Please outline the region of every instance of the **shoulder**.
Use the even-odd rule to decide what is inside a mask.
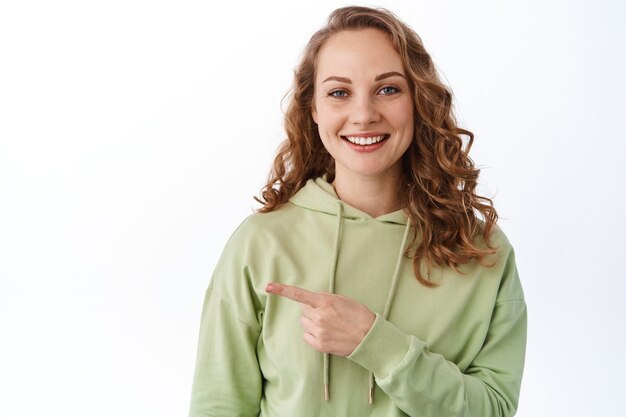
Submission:
[[[239,259],[248,259],[256,254],[265,253],[280,246],[282,242],[289,238],[293,234],[296,227],[301,223],[299,217],[299,208],[290,203],[287,203],[272,212],[264,213],[255,212],[246,217],[232,233],[228,240],[224,249],[224,255],[236,253]]]
[[[235,229],[227,240],[215,267],[210,284],[212,288],[219,292],[225,297],[231,299],[236,299],[238,294],[256,292],[249,289],[258,287],[257,290],[262,292],[260,281],[262,277],[262,271],[267,271],[268,265],[272,265],[290,243],[292,226],[293,208],[286,205],[268,213],[253,213],[247,216]]]
[[[266,213],[255,212],[246,217],[235,230],[232,235],[230,240],[237,242],[248,241],[270,236],[274,234],[282,232],[286,225],[297,223],[298,215],[298,207],[290,203],[286,203],[273,211]]]
[[[498,302],[523,300],[524,296],[519,276],[518,269],[515,257],[515,251],[512,244],[500,226],[495,225],[491,231],[489,238],[489,244],[495,251],[494,256],[488,257],[487,261],[491,263],[495,273],[500,276],[500,282],[498,294]]]
[[[475,278],[472,282],[483,290],[495,302],[518,300],[523,300],[523,293],[518,273],[513,246],[501,226],[495,225],[489,230],[489,235],[485,239],[484,232],[485,223],[481,222],[474,238],[474,243],[477,248],[489,252],[482,261],[474,259],[467,263],[460,265],[459,269],[463,276],[470,276]]]
[[[477,249],[486,251],[491,254],[486,256],[486,263],[493,264],[500,264],[507,261],[505,260],[511,256],[514,256],[513,246],[505,233],[498,224],[494,224],[486,237],[485,234],[486,223],[481,220],[478,223],[476,231],[473,240],[474,245]]]
[[[492,226],[487,239],[485,239],[484,234],[486,224],[483,220],[479,220],[475,239],[475,243],[482,248],[487,248],[491,247],[501,254],[505,253],[512,249],[512,245],[507,236],[498,223]]]
[[[488,242],[489,246],[495,250],[495,254],[496,262],[505,262],[509,261],[514,258],[514,249],[512,244],[509,239],[505,233],[499,225],[494,225],[489,235]]]

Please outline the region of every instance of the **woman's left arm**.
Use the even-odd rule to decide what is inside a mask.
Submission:
[[[361,343],[348,358],[374,373],[378,386],[390,396],[398,408],[412,416],[420,416],[509,417],[514,415],[517,408],[524,363],[526,339],[526,306],[524,300],[511,300],[498,303],[495,307],[486,339],[480,352],[463,372],[453,363],[440,354],[429,351],[425,343],[414,336],[406,334],[378,315],[373,326]]]
[[[411,416],[432,417],[510,417],[516,413],[524,364],[526,342],[527,320],[526,306],[519,282],[512,249],[509,248],[499,293],[490,319],[488,331],[483,346],[467,368],[463,370],[439,353],[430,352],[426,343],[415,336],[405,333],[378,314],[373,313],[361,304],[348,298],[333,294],[311,292],[303,289],[272,283],[267,292],[294,300],[302,305],[303,315],[301,320],[305,333],[305,341],[318,351],[344,356],[375,374],[377,384],[392,400],[396,406]]]

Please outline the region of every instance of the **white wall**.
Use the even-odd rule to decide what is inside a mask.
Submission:
[[[11,1],[0,4],[0,416],[179,416],[187,413],[202,298],[215,262],[228,236],[255,204],[252,199],[264,182],[274,152],[282,136],[280,101],[291,82],[292,70],[307,39],[342,2],[318,1],[315,6],[285,1],[212,4],[205,1]],[[625,416],[620,400],[626,390],[626,290],[624,266],[625,173],[626,59],[624,50],[626,7],[618,1],[380,1],[377,5],[392,9],[419,33],[454,92],[461,123],[477,135],[472,157],[482,169],[483,192],[494,195],[502,226],[515,246],[529,309],[529,340],[526,371],[518,416]]]

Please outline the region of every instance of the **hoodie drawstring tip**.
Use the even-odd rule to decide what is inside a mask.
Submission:
[[[368,404],[371,405],[373,404],[374,400],[374,387],[370,387],[369,390],[369,397]]]
[[[325,401],[329,401],[329,388],[327,384],[324,384],[324,397]]]

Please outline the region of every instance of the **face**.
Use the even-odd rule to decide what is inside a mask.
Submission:
[[[414,110],[411,93],[400,55],[396,52],[391,42],[383,32],[375,29],[363,29],[340,32],[331,36],[322,47],[318,55],[312,116],[318,126],[319,134],[325,147],[335,160],[337,178],[354,179],[358,176],[373,179],[396,180],[401,174],[401,158],[413,139],[414,125]]]

